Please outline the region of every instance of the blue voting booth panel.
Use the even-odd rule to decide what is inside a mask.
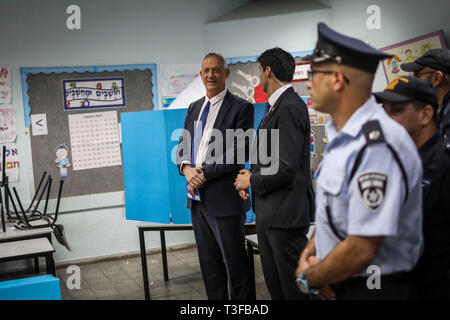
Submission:
[[[60,280],[50,275],[44,275],[35,277],[13,280],[0,282],[0,300],[61,300]]]
[[[166,131],[164,116],[164,111],[145,111],[141,112],[121,113],[123,159],[126,215],[127,219],[133,220],[164,223],[170,223],[170,191],[168,173]]]
[[[266,104],[267,103],[256,103],[258,104],[254,104],[254,126],[255,130],[257,129],[262,119],[264,112]]]
[[[264,112],[266,104],[267,103],[256,103],[258,104],[254,104],[254,129],[257,130],[262,119]],[[255,222],[256,217],[254,212],[252,208],[250,208],[250,210],[245,214],[247,215],[246,222],[248,222],[246,223]],[[246,165],[246,169],[250,169],[250,165],[247,161]],[[250,194],[251,196],[251,191]]]
[[[186,206],[186,182],[184,177],[180,175],[175,161],[176,157],[176,148],[184,126],[184,120],[188,109],[174,109],[172,110],[163,110],[123,113],[121,115],[123,156],[125,195],[126,218],[132,220],[165,223],[186,224],[191,223],[190,211]],[[265,103],[255,105],[255,118],[254,123],[255,129],[258,127],[264,113]],[[247,222],[255,222],[255,216],[251,209],[247,214]]]
[[[178,224],[187,224],[191,223],[191,215],[190,211],[187,207],[186,184],[186,180],[184,176],[180,175],[178,166],[176,164],[176,149],[184,126],[184,122],[188,109],[176,109],[172,110],[165,110],[166,132],[166,139],[168,147],[168,175],[170,190],[170,198],[172,218],[173,223]]]

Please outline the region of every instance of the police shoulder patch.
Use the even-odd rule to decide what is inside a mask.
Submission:
[[[387,175],[380,173],[372,172],[370,173],[365,173],[360,175],[357,180],[360,195],[364,203],[369,209],[373,210],[377,210],[381,206],[384,201],[387,183],[388,178]]]

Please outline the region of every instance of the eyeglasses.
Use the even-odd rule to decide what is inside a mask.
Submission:
[[[429,71],[427,72],[414,72],[414,77],[420,77],[422,75],[428,74],[432,74],[436,72],[437,71]]]
[[[314,74],[319,73],[328,74],[332,74],[335,72],[331,70],[311,70],[309,71],[308,72],[308,77],[309,81],[312,81],[313,79]],[[349,84],[350,82],[348,78],[345,75],[343,76],[346,83]]]

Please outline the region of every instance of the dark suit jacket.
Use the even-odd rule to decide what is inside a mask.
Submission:
[[[270,165],[262,165],[259,158],[256,164],[252,165],[252,174],[251,178],[253,207],[256,215],[256,222],[265,225],[280,228],[290,228],[308,226],[313,219],[314,199],[310,169],[310,126],[309,115],[306,105],[292,88],[288,88],[279,98],[260,126],[252,146],[252,154],[255,149],[261,147],[258,137],[261,129],[266,129],[268,133],[268,146],[267,150],[271,150],[270,137],[270,129],[279,129],[279,157],[272,160],[279,163],[278,172],[272,175],[261,175],[261,168]]]
[[[226,129],[241,129],[245,131],[249,129],[253,128],[254,118],[254,106],[247,101],[235,96],[227,91],[213,127],[215,129],[219,130],[223,138],[223,145],[218,144],[214,146],[215,139],[213,134],[208,147],[207,155],[212,155],[213,161],[206,159],[211,163],[203,163],[203,171],[206,181],[202,188],[199,189],[202,201],[196,203],[202,206],[207,213],[213,217],[227,216],[241,214],[249,209],[250,205],[249,201],[242,200],[234,186],[234,180],[241,169],[246,168],[244,163],[237,163],[237,155],[241,152],[245,152],[245,161],[249,160],[248,159],[250,139],[245,139],[245,143],[239,144],[237,139],[229,139],[228,144],[226,137]],[[184,132],[178,145],[177,154],[177,161],[178,167],[183,161],[187,161],[191,162],[191,139],[193,142],[194,132],[194,122],[198,120],[203,103],[205,98],[201,98],[190,105],[185,119]],[[227,156],[232,160],[227,162],[226,157],[230,152],[234,152],[234,157]],[[191,208],[193,201],[188,198],[188,208]]]

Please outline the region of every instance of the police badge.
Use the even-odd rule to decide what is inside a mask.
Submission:
[[[365,205],[369,207],[369,209],[374,210],[378,209],[382,203],[384,199],[388,177],[386,175],[379,173],[366,173],[359,176],[357,180],[360,194]]]

